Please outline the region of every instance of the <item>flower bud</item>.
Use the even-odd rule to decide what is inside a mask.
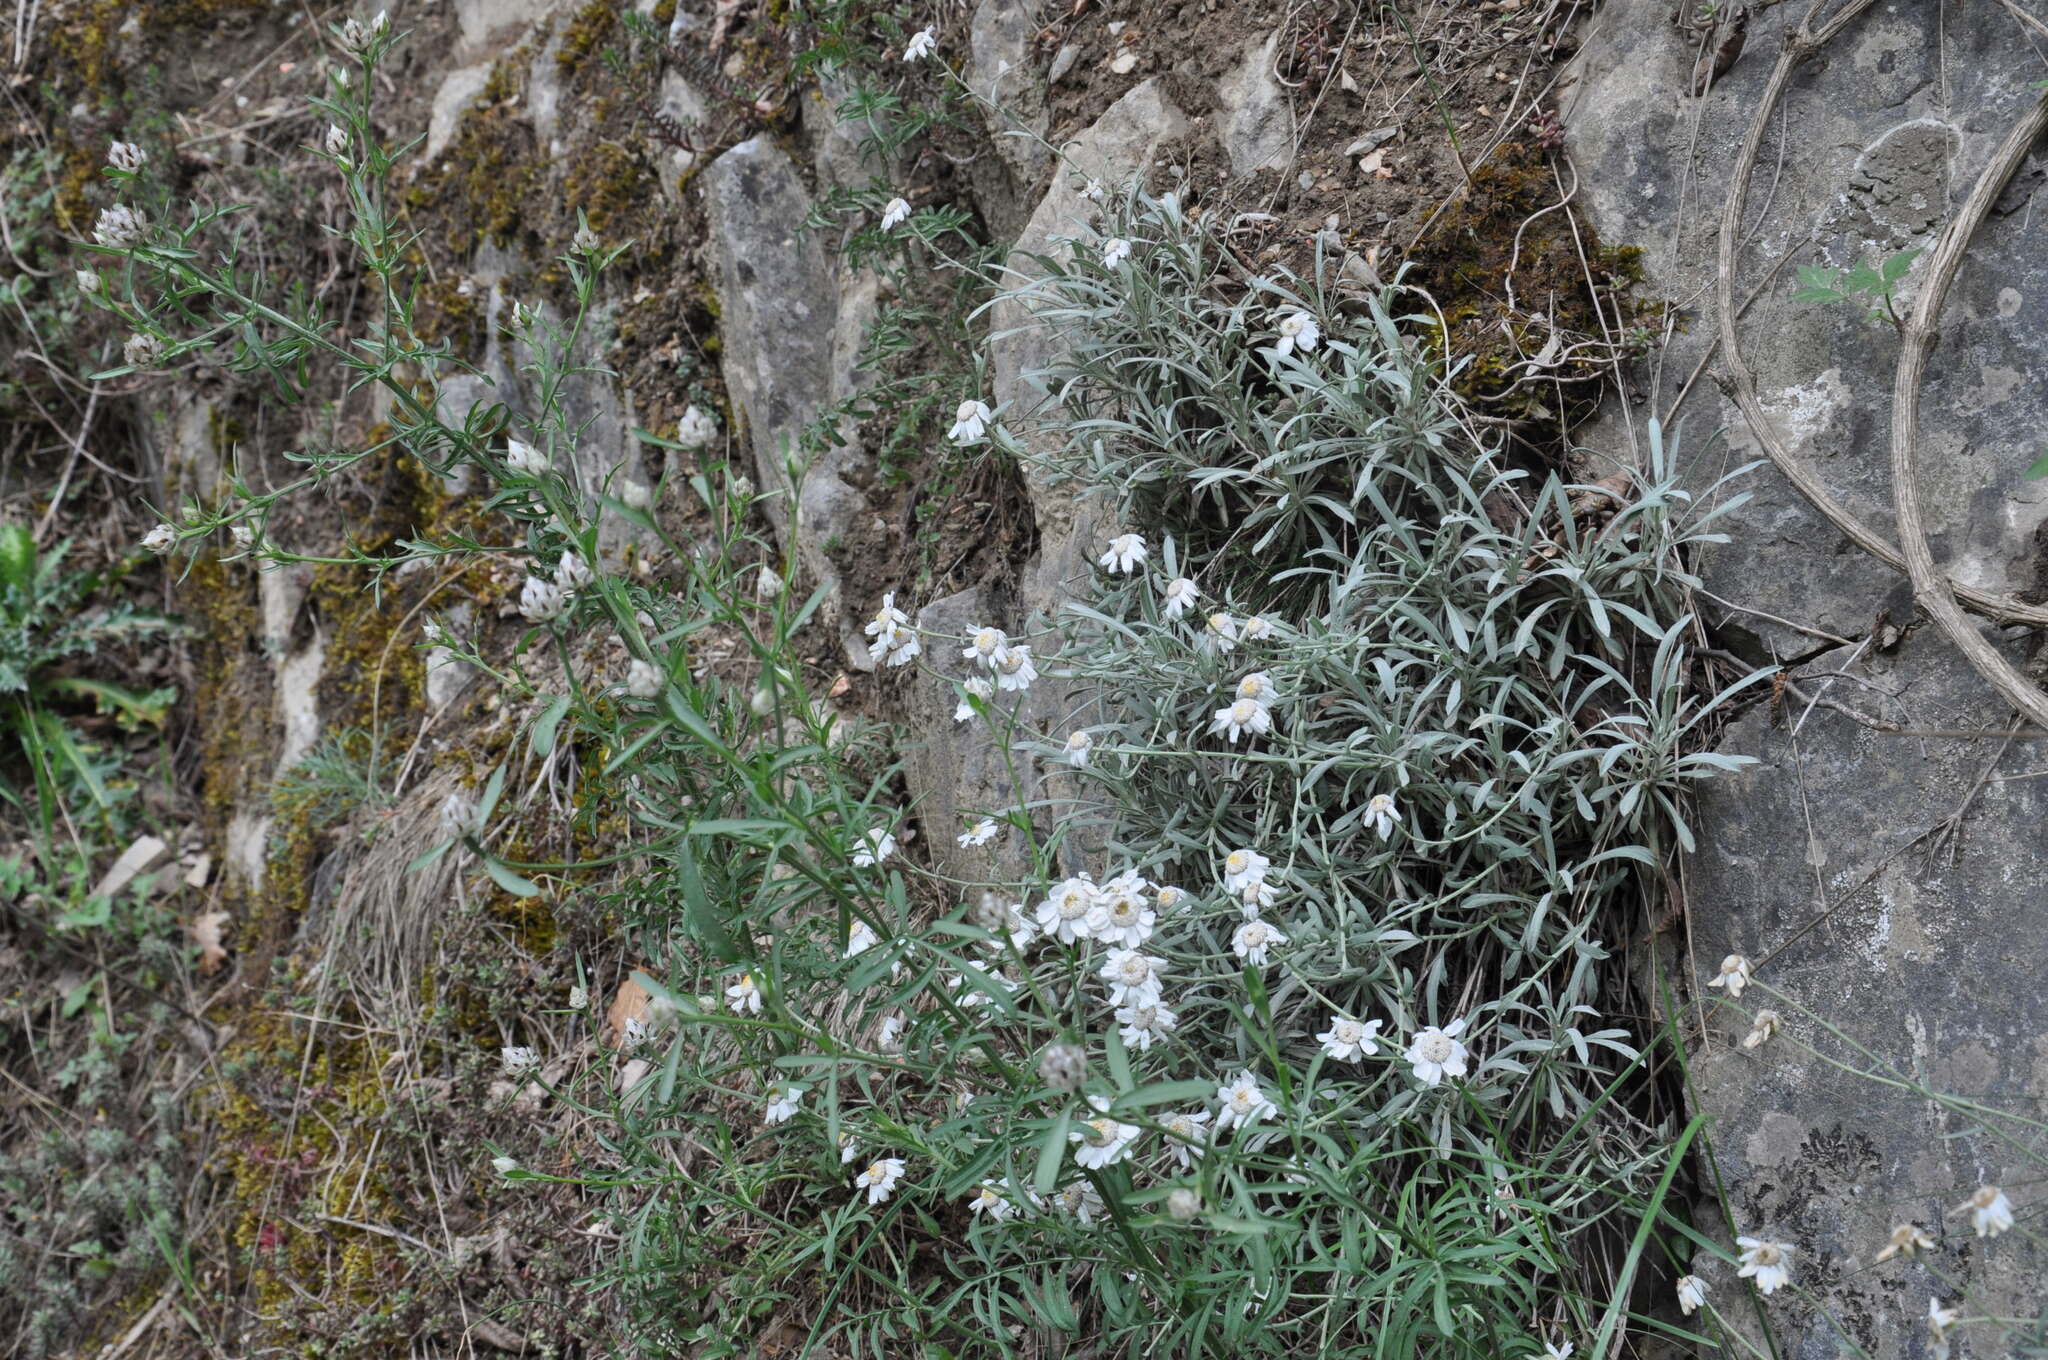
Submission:
[[[156,369],[163,361],[165,352],[163,343],[153,335],[135,334],[124,343],[123,353],[126,363],[139,370]]]
[[[517,439],[508,439],[505,457],[508,470],[516,475],[529,478],[540,478],[550,469],[551,461],[547,453]]]
[[[713,418],[694,405],[689,405],[678,422],[675,438],[677,443],[687,450],[701,449],[709,444],[716,435],[716,424]]]
[[[1050,1045],[1043,1051],[1038,1066],[1038,1076],[1050,1088],[1061,1091],[1072,1091],[1079,1088],[1087,1076],[1088,1064],[1085,1051],[1077,1045],[1063,1042]]]
[[[561,586],[537,577],[528,577],[524,582],[519,604],[520,612],[531,622],[548,622],[560,617],[566,607],[566,599]]]
[[[130,247],[140,242],[148,224],[147,216],[137,209],[118,203],[101,212],[96,222],[93,235],[100,244],[115,248]]]
[[[555,581],[563,590],[573,592],[588,586],[595,579],[592,570],[580,555],[572,550],[564,552],[559,560],[555,574]]]
[[[634,658],[629,664],[625,688],[630,697],[643,700],[652,700],[660,694],[666,680],[659,668],[645,660]]]

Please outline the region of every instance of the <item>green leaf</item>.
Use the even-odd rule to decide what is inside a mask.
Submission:
[[[1033,1180],[1035,1191],[1042,1196],[1050,1195],[1054,1190],[1060,1165],[1066,1149],[1071,1119],[1071,1112],[1063,1112],[1049,1128],[1039,1150]]]
[[[554,747],[559,727],[570,706],[570,698],[566,693],[552,698],[534,723],[529,735],[529,750],[533,755],[543,757],[551,753]]]
[[[1112,1026],[1108,1031],[1105,1043],[1107,1064],[1119,1094],[1132,1091],[1134,1083],[1130,1061],[1118,1029]]]
[[[486,785],[482,799],[477,812],[476,823],[479,827],[487,825],[494,811],[502,792],[505,776],[505,768],[501,765],[492,774]]]
[[[504,890],[519,898],[529,898],[539,896],[542,891],[541,887],[493,858],[486,858],[483,863],[487,873]]]
[[[1116,1099],[1112,1108],[1118,1111],[1140,1110],[1163,1105],[1174,1105],[1207,1098],[1214,1094],[1217,1084],[1197,1079],[1186,1079],[1164,1082],[1152,1083],[1127,1091]]]

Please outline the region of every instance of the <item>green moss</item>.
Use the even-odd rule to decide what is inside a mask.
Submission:
[[[1445,213],[1414,254],[1421,284],[1428,290],[1444,320],[1428,332],[1445,359],[1464,362],[1454,385],[1460,394],[1502,416],[1571,424],[1597,404],[1599,380],[1609,371],[1599,344],[1548,368],[1542,381],[1528,381],[1534,360],[1556,339],[1556,353],[1584,341],[1602,342],[1616,326],[1627,332],[1652,307],[1633,294],[1643,279],[1640,248],[1604,246],[1586,223],[1556,209],[1560,193],[1555,176],[1540,149],[1511,142],[1474,173],[1464,195]]]
[[[591,0],[570,22],[565,30],[557,56],[557,67],[564,76],[572,76],[582,69],[617,26],[617,12],[610,0]]]

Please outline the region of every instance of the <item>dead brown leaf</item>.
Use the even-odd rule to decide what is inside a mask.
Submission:
[[[230,918],[229,913],[222,911],[200,913],[193,921],[189,929],[193,941],[200,951],[200,972],[211,973],[227,960],[222,931]]]

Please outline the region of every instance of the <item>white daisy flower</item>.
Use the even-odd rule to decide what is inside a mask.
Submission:
[[[1893,1227],[1886,1246],[1873,1257],[1872,1264],[1880,1264],[1900,1254],[1910,1258],[1915,1257],[1920,1250],[1932,1250],[1934,1244],[1933,1239],[1916,1224],[1908,1223]]]
[[[843,956],[848,959],[854,958],[879,944],[880,940],[878,933],[866,921],[855,919],[850,926]]]
[[[1736,1242],[1740,1248],[1738,1276],[1755,1279],[1758,1290],[1768,1296],[1790,1281],[1790,1273],[1787,1259],[1793,1251],[1789,1244],[1774,1243],[1739,1235]]]
[[[1096,1117],[1084,1120],[1069,1132],[1070,1143],[1075,1144],[1075,1162],[1084,1169],[1099,1170],[1131,1156],[1131,1147],[1141,1132],[1139,1126],[1122,1123],[1106,1114],[1111,1102],[1107,1097],[1089,1096],[1089,1104],[1098,1112]]]
[[[1279,895],[1277,886],[1269,880],[1262,878],[1254,882],[1247,884],[1239,895],[1242,914],[1247,921],[1276,906]]]
[[[1240,736],[1247,733],[1256,736],[1268,735],[1272,729],[1272,717],[1267,705],[1252,699],[1239,698],[1227,707],[1216,711],[1212,719],[1212,735],[1225,735],[1233,746]]]
[[[1389,839],[1396,824],[1403,820],[1392,794],[1375,794],[1368,802],[1365,814],[1366,824],[1374,829],[1382,841]]]
[[[970,1211],[978,1215],[985,1214],[991,1221],[1000,1222],[1010,1218],[1016,1211],[1014,1204],[1002,1194],[996,1182],[983,1181],[969,1203]]]
[[[1942,1307],[1938,1299],[1930,1297],[1926,1322],[1931,1350],[1937,1360],[1947,1360],[1950,1354],[1949,1333],[1959,1322],[1960,1314],[1958,1309]]]
[[[1235,695],[1238,700],[1247,700],[1269,706],[1278,700],[1278,689],[1268,672],[1256,671],[1246,675],[1236,684]]]
[[[1270,859],[1249,848],[1241,848],[1228,853],[1223,862],[1224,889],[1235,896],[1241,894],[1245,887],[1263,880],[1270,867]]]
[[[1105,243],[1102,254],[1102,263],[1105,268],[1113,269],[1129,258],[1131,251],[1131,242],[1122,238],[1113,238]]]
[[[1377,1019],[1364,1023],[1334,1014],[1329,1029],[1316,1036],[1326,1055],[1340,1061],[1357,1061],[1363,1056],[1374,1055],[1377,1051],[1376,1036],[1383,1023]]]
[[[1107,1210],[1100,1193],[1086,1180],[1079,1180],[1061,1188],[1053,1195],[1052,1203],[1057,1209],[1072,1216],[1083,1226],[1089,1226]]]
[[[870,660],[875,663],[896,667],[908,664],[922,653],[921,639],[915,631],[907,627],[897,626],[876,634],[868,648]]]
[[[1199,590],[1191,579],[1180,576],[1168,583],[1164,589],[1164,616],[1169,620],[1177,619],[1196,604],[1199,598]]]
[[[1028,644],[1015,644],[1010,646],[1006,654],[996,665],[996,689],[1005,692],[1023,692],[1039,677]]]
[[[906,1168],[904,1160],[900,1158],[882,1158],[868,1165],[855,1179],[856,1188],[867,1190],[867,1202],[871,1206],[884,1202],[889,1198],[904,1176]]]
[[[1304,311],[1296,311],[1281,319],[1277,326],[1278,338],[1274,347],[1277,354],[1286,355],[1296,351],[1306,353],[1315,349],[1320,341],[1320,332],[1316,318]]]
[[[738,981],[725,989],[726,1007],[737,1014],[760,1014],[763,1008],[763,995],[749,972],[742,974]]]
[[[1216,1131],[1223,1132],[1235,1127],[1248,1127],[1260,1119],[1278,1115],[1277,1106],[1265,1096],[1254,1077],[1247,1069],[1239,1072],[1230,1083],[1219,1088],[1218,1095],[1222,1108],[1215,1121]]]
[[[1269,950],[1273,945],[1286,943],[1288,937],[1276,927],[1260,919],[1254,918],[1243,922],[1232,936],[1232,947],[1242,962],[1253,967],[1265,967],[1269,960]]]
[[[957,703],[953,716],[956,722],[972,721],[978,715],[970,699],[979,699],[985,703],[992,698],[994,690],[992,683],[983,677],[975,676],[962,682],[962,696]]]
[[[1148,551],[1144,538],[1136,533],[1127,533],[1112,538],[1103,554],[1098,560],[1098,564],[1107,571],[1123,574],[1131,573],[1148,558]]]
[[[2013,1228],[2015,1220],[2013,1206],[2000,1187],[1986,1185],[1979,1188],[1971,1197],[1958,1207],[1958,1211],[1970,1210],[1975,1234],[1980,1237],[1994,1237]]]
[[[1171,1114],[1160,1121],[1166,1133],[1168,1148],[1183,1170],[1189,1169],[1195,1159],[1205,1156],[1208,1149],[1209,1133],[1205,1127],[1212,1118],[1206,1109],[1189,1112]],[[1228,1108],[1228,1095],[1224,1100]]]
[[[515,1078],[521,1077],[537,1068],[540,1064],[540,1056],[535,1048],[527,1046],[509,1046],[501,1048],[501,1062],[506,1075]]]
[[[988,669],[995,669],[1008,653],[1009,639],[1003,630],[992,627],[979,627],[972,632],[969,645],[961,652],[962,657]]]
[[[1157,915],[1145,900],[1146,882],[1134,873],[1124,873],[1100,886],[1097,903],[1089,919],[1090,931],[1095,938],[1126,949],[1138,949],[1152,935]]]
[[[911,214],[911,205],[903,198],[897,197],[891,199],[886,205],[880,219],[880,230],[889,231],[906,220]]]
[[[979,399],[969,399],[960,403],[957,409],[955,422],[949,431],[949,437],[961,446],[969,446],[982,441],[993,418],[992,410]]]
[[[1198,647],[1204,654],[1217,655],[1227,654],[1236,648],[1238,639],[1238,624],[1232,616],[1224,612],[1214,612],[1207,616],[1203,629],[1197,640]]]
[[[928,26],[913,35],[901,59],[907,62],[920,60],[932,55],[936,47],[935,26]]]
[[[1015,990],[1016,985],[986,964],[976,960],[966,960],[963,973],[949,978],[949,986],[954,992],[955,1005],[971,1008],[989,1005],[998,995],[1007,995]]]
[[[1122,1007],[1115,1011],[1115,1018],[1120,1027],[1119,1036],[1127,1047],[1142,1052],[1171,1035],[1177,1027],[1177,1014],[1157,999],[1150,1002]]]
[[[1761,1009],[1753,1016],[1751,1029],[1741,1040],[1742,1048],[1752,1050],[1757,1048],[1774,1036],[1780,1025],[1782,1019],[1774,1009]]]
[[[1706,1282],[1696,1275],[1688,1274],[1678,1280],[1676,1286],[1678,1302],[1684,1315],[1689,1316],[1705,1304],[1708,1288]]]
[[[1086,730],[1073,732],[1065,741],[1062,757],[1067,763],[1077,768],[1084,767],[1087,763],[1092,747],[1092,737]]]
[[[543,623],[558,618],[565,610],[567,601],[563,589],[554,583],[537,577],[527,577],[523,585],[519,605],[521,614],[532,622]]]
[[[959,845],[964,848],[981,846],[996,838],[1001,833],[998,825],[992,818],[982,817],[971,827],[956,838]]]
[[[1443,1027],[1427,1026],[1416,1033],[1404,1056],[1411,1065],[1415,1077],[1428,1086],[1437,1086],[1445,1077],[1462,1078],[1466,1075],[1469,1050],[1457,1039],[1467,1026],[1467,1019],[1462,1017]]]
[[[1030,944],[1038,932],[1021,902],[1004,902],[992,893],[984,892],[973,917],[974,923],[986,930],[1000,942],[1006,939],[1010,947],[1020,952]]]
[[[167,554],[177,541],[178,533],[175,527],[167,523],[159,523],[142,538],[141,546],[150,552],[159,555]]]
[[[624,688],[630,697],[643,700],[651,700],[661,693],[665,683],[664,673],[648,661],[634,657],[629,663]]]
[[[1753,966],[1745,956],[1738,954],[1729,954],[1722,960],[1720,972],[1706,983],[1711,987],[1726,989],[1731,999],[1738,999],[1752,978]]]
[[[790,1084],[780,1084],[769,1088],[766,1094],[766,1106],[763,1121],[770,1126],[785,1123],[797,1113],[804,1091],[802,1087]]]
[[[1070,944],[1092,937],[1091,917],[1099,898],[1099,888],[1084,877],[1074,877],[1059,883],[1036,909],[1035,917],[1039,930],[1063,943]]]
[[[516,475],[529,478],[535,478],[545,475],[551,467],[551,460],[546,452],[517,439],[508,439],[505,457],[507,469]]]
[[[898,846],[896,840],[886,827],[875,827],[866,832],[856,846],[851,856],[854,867],[872,867],[880,864],[892,855]]]
[[[1112,949],[1098,973],[1111,987],[1110,1001],[1113,1006],[1139,1006],[1158,1003],[1160,997],[1161,982],[1167,970],[1165,960],[1131,949]]]

